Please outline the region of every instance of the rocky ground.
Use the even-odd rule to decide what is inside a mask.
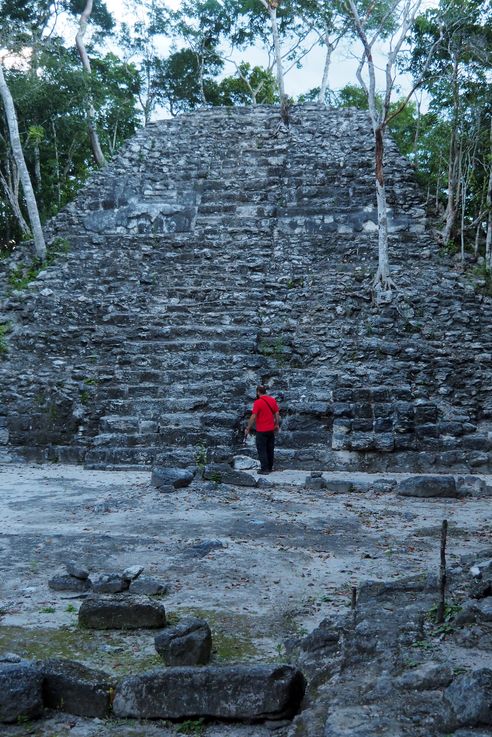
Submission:
[[[44,737],[119,735],[126,737],[165,737],[177,734],[202,734],[208,737],[264,737],[275,726],[277,735],[407,735],[411,718],[398,732],[393,720],[377,731],[359,730],[360,716],[349,713],[354,695],[354,678],[359,679],[368,709],[384,697],[384,683],[365,683],[368,674],[352,634],[345,635],[345,653],[359,653],[337,677],[336,707],[331,713],[317,707],[316,688],[322,696],[332,674],[339,635],[321,638],[322,664],[307,636],[324,621],[320,632],[340,631],[350,608],[352,588],[357,587],[361,607],[368,606],[369,615],[358,617],[372,633],[381,627],[381,613],[408,609],[413,641],[427,643],[416,648],[412,669],[437,659],[458,672],[468,668],[490,667],[491,649],[477,642],[458,642],[445,630],[430,629],[424,616],[436,601],[435,591],[428,584],[403,590],[403,598],[395,606],[395,594],[388,582],[408,577],[425,581],[438,570],[440,529],[443,518],[449,521],[448,560],[457,577],[492,544],[490,498],[420,499],[396,496],[390,477],[356,475],[356,491],[342,493],[341,474],[328,475],[328,488],[317,490],[304,486],[305,473],[279,472],[263,480],[260,488],[238,488],[214,482],[194,482],[190,487],[165,495],[150,485],[150,473],[87,471],[75,466],[4,466],[0,468],[0,501],[3,522],[0,543],[0,653],[11,652],[30,658],[64,657],[74,659],[119,676],[159,666],[153,633],[88,632],[77,627],[77,613],[85,595],[49,590],[47,581],[73,559],[89,567],[91,575],[119,571],[134,565],[144,566],[146,574],[169,584],[169,592],[162,598],[170,621],[191,614],[207,619],[213,632],[213,662],[220,663],[239,661],[299,662],[311,680],[305,715],[291,725],[199,725],[198,721],[177,725],[113,720],[102,722],[63,714],[38,722],[2,727],[2,736],[38,735]],[[362,657],[377,664],[381,675],[396,664],[382,662],[377,647]],[[360,586],[367,579],[387,582],[382,592]],[[399,649],[401,661],[401,642],[395,640],[386,650]],[[490,729],[465,734],[492,734]],[[445,687],[437,678],[433,688]]]

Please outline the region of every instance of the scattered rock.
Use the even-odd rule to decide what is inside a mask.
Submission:
[[[43,694],[45,706],[79,716],[98,718],[108,717],[111,707],[111,696],[115,684],[106,673],[88,668],[78,662],[58,659],[50,659],[38,663],[38,667],[43,676]]]
[[[4,663],[0,664],[0,723],[14,723],[37,718],[42,715],[43,708],[42,685],[43,679],[41,673],[30,665]]]
[[[226,548],[223,542],[219,540],[205,540],[197,544],[192,546],[189,552],[190,556],[196,558],[202,558],[204,557],[214,550]]]
[[[69,575],[81,580],[85,580],[89,578],[89,570],[86,568],[80,565],[75,561],[68,561],[66,564],[66,570]]]
[[[129,595],[119,597],[103,598],[91,597],[83,602],[78,614],[80,626],[92,629],[121,629],[160,628],[166,625],[165,607],[160,603],[146,598]]]
[[[204,479],[214,481],[218,483],[229,484],[237,486],[255,487],[257,483],[255,478],[250,474],[232,468],[226,463],[213,463],[207,465],[204,470],[203,477]]]
[[[260,466],[259,461],[251,457],[242,455],[238,455],[233,457],[233,466],[234,470],[244,471],[249,470],[257,470]]]
[[[92,582],[88,579],[82,579],[69,575],[58,575],[50,579],[48,583],[49,588],[55,591],[85,592],[90,590],[92,587]]]
[[[407,496],[423,498],[431,497],[448,498],[455,498],[459,496],[454,477],[450,476],[443,476],[424,475],[408,478],[400,481],[398,488],[398,494],[402,496]]]
[[[122,574],[112,573],[107,574],[101,574],[93,578],[92,587],[94,592],[99,593],[120,593],[127,590],[129,587],[129,581]]]
[[[131,582],[138,578],[144,570],[144,566],[135,565],[130,567],[129,567],[124,570],[122,576],[124,580]]]
[[[194,471],[187,469],[174,468],[154,467],[152,471],[151,482],[155,487],[160,489],[163,492],[168,492],[189,486],[193,480],[194,476]]]
[[[117,688],[113,708],[116,717],[131,717],[141,719],[179,719],[205,717],[243,721],[261,721],[267,719],[282,719],[291,717],[298,711],[305,689],[305,682],[302,673],[290,665],[244,665],[167,668],[157,670],[124,679]]]
[[[210,627],[206,621],[198,618],[191,617],[182,620],[175,626],[167,628],[155,638],[155,647],[157,651],[163,658],[167,666],[181,666],[204,665],[208,663],[210,659],[212,644],[212,637]]]
[[[400,688],[406,690],[433,690],[445,687],[449,685],[453,679],[453,671],[450,665],[434,662],[428,662],[414,669],[408,671],[396,679],[395,684]]]
[[[129,588],[130,594],[139,594],[151,596],[167,594],[169,590],[169,584],[162,582],[150,577],[141,576],[137,579],[132,581]]]
[[[447,726],[452,729],[461,726],[469,726],[492,725],[492,670],[485,668],[457,677],[451,685],[444,691],[443,700],[448,709],[447,718]]]

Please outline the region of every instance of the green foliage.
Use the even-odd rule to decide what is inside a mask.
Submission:
[[[0,323],[0,357],[5,356],[8,351],[8,346],[7,342],[6,337],[11,330],[11,324],[7,322],[5,323]]]
[[[177,727],[176,731],[178,734],[193,735],[201,735],[204,733],[205,725],[205,720],[202,718],[195,720],[188,720],[184,721]]]
[[[285,358],[284,354],[285,350],[285,346],[282,338],[280,337],[273,339],[265,339],[261,340],[258,346],[258,352],[264,356],[273,358],[278,364],[283,364]]]

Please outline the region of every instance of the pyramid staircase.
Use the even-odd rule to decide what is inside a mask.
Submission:
[[[333,111],[313,106],[294,107],[288,126],[272,107],[203,110],[148,126],[129,141],[109,167],[97,173],[76,199],[50,225],[51,237],[68,240],[71,250],[38,275],[25,292],[12,292],[4,304],[4,316],[13,324],[8,359],[0,365],[1,390],[10,456],[39,460],[77,461],[93,468],[146,468],[153,464],[188,465],[200,458],[225,459],[241,448],[241,431],[257,382],[267,382],[280,401],[284,418],[277,456],[284,465],[308,468],[412,469],[485,468],[492,458],[489,429],[492,411],[489,355],[492,351],[490,300],[453,268],[450,258],[440,256],[426,231],[425,212],[410,168],[389,140],[387,172],[392,264],[400,292],[391,305],[377,309],[368,300],[370,281],[376,267],[376,223],[370,126],[365,114],[355,111]]]

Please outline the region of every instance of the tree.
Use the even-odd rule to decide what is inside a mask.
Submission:
[[[442,40],[429,68],[429,74],[424,82],[425,88],[431,96],[430,111],[444,123],[447,133],[444,141],[447,151],[440,151],[438,158],[430,161],[433,178],[439,180],[440,188],[436,196],[446,198],[441,237],[443,245],[447,247],[459,239],[463,245],[463,231],[467,224],[466,209],[476,211],[471,220],[472,224],[485,204],[486,183],[489,175],[486,163],[489,149],[489,127],[487,116],[491,114],[491,97],[490,72],[492,65],[492,22],[490,8],[481,0],[441,0],[439,6],[428,11],[418,19],[413,38],[412,67],[414,73],[419,74],[429,45],[441,34]],[[464,187],[468,191],[464,197]]]
[[[2,99],[8,126],[11,147],[23,189],[25,201],[28,211],[34,242],[36,254],[40,260],[44,260],[46,256],[46,247],[40,219],[36,200],[29,173],[25,161],[20,138],[17,117],[13,100],[4,75],[3,64],[0,62],[0,95]]]
[[[428,51],[427,57],[423,65],[420,79],[416,81],[412,90],[396,110],[391,111],[391,97],[395,85],[396,63],[401,53],[421,4],[421,0],[391,0],[390,4],[385,3],[378,8],[384,21],[372,34],[368,21],[377,2],[367,10],[356,4],[357,0],[346,0],[346,6],[353,22],[355,31],[362,44],[363,52],[357,71],[357,78],[367,97],[374,138],[375,170],[376,191],[378,215],[378,266],[373,285],[375,296],[377,303],[390,301],[395,284],[391,278],[388,249],[388,227],[386,193],[384,174],[384,141],[385,131],[391,119],[398,115],[424,77],[435,49],[440,41],[440,36]],[[385,34],[390,32],[389,47],[386,58],[384,90],[381,97],[382,103],[379,107],[376,85],[376,69],[373,52],[376,42]],[[390,18],[394,27],[390,30],[386,22]],[[367,67],[368,81],[363,76],[363,69]]]
[[[84,39],[93,7],[93,0],[87,0],[79,20],[79,27],[76,36],[76,44],[82,63],[84,69],[90,80],[92,72],[90,62],[85,45]],[[90,90],[87,99],[87,122],[89,137],[94,158],[98,166],[104,166],[106,161],[103,153],[100,144],[95,121],[96,117],[92,96]]]

